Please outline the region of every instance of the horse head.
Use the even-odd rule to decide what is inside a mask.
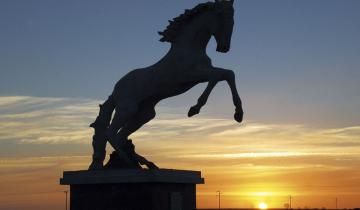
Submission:
[[[217,17],[215,23],[213,24],[213,28],[212,33],[214,36],[217,43],[217,48],[215,49],[219,52],[225,53],[229,51],[231,43],[231,38],[233,29],[234,21],[234,10],[233,6],[234,0],[227,1],[225,0],[215,0],[214,10],[215,14]]]
[[[187,39],[187,41],[194,41],[193,36],[182,37],[184,31],[187,31],[188,27],[192,25],[191,23],[198,24],[193,27],[190,31],[198,36],[198,31],[193,28],[202,30],[201,32],[206,32],[210,31],[210,36],[214,36],[216,40],[217,44],[217,51],[225,53],[229,51],[231,42],[231,38],[233,29],[234,21],[234,10],[233,6],[234,0],[215,0],[215,2],[202,3],[190,10],[185,10],[185,13],[180,15],[172,20],[169,21],[169,24],[165,30],[161,32],[157,32],[163,37],[159,40],[162,42],[167,42],[174,43],[178,40],[182,38]],[[194,22],[193,20],[203,17],[202,22]],[[202,37],[206,40],[207,39],[206,35]],[[205,29],[201,29],[201,27],[208,27]]]

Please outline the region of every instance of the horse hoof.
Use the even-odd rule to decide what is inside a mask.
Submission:
[[[234,119],[238,122],[241,123],[243,119],[243,111],[242,110],[240,111],[236,111],[234,115]]]
[[[188,113],[188,117],[191,117],[197,114],[199,114],[200,110],[201,109],[196,106],[192,106],[189,111]]]

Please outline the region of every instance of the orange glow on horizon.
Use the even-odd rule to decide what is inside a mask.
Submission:
[[[312,128],[304,125],[257,123],[246,122],[241,126],[228,119],[200,118],[186,118],[182,115],[171,115],[163,114],[140,130],[133,137],[137,152],[155,163],[162,168],[168,168],[201,171],[206,184],[197,186],[197,208],[213,208],[218,206],[216,191],[221,190],[221,207],[226,208],[259,208],[259,204],[263,202],[270,208],[283,208],[289,204],[289,195],[292,195],[292,208],[324,208],[333,209],[337,206],[334,198],[338,198],[338,208],[355,208],[360,206],[359,196],[360,178],[360,148],[355,140],[359,138],[360,126],[329,128]],[[87,103],[64,105],[51,109],[3,115],[6,121],[0,122],[0,133],[4,140],[3,155],[0,159],[0,209],[44,209],[63,210],[64,192],[68,187],[58,185],[58,181],[63,171],[87,169],[91,159],[91,140],[93,132],[88,126],[89,120],[88,116],[97,114],[97,103],[92,104]],[[25,101],[30,104],[45,100],[52,103],[53,99],[26,98],[20,97],[17,106]],[[11,142],[18,147],[17,152],[7,153],[7,138],[12,139]],[[2,103],[0,98],[0,104],[6,104],[13,99],[5,98]],[[113,150],[108,146],[108,155]],[[15,106],[11,102],[8,109]]]

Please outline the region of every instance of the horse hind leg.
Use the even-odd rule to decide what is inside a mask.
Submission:
[[[109,126],[113,111],[115,107],[115,103],[111,95],[109,97],[104,103],[99,105],[100,109],[99,114],[95,121],[89,126],[94,128],[95,132],[94,132],[92,145],[93,147],[93,159],[91,164],[89,167],[90,170],[95,170],[104,168],[103,167],[103,162],[105,158],[106,153],[105,149],[106,147],[106,143],[105,132],[108,127]]]
[[[130,164],[131,164],[131,162],[124,151],[123,152],[122,146],[127,142],[121,141],[124,139],[118,139],[117,134],[121,127],[122,127],[133,117],[134,117],[138,110],[137,107],[138,107],[136,103],[131,102],[127,101],[127,102],[123,101],[122,103],[117,105],[115,109],[115,114],[111,123],[107,129],[105,133],[105,135],[111,145],[116,151],[120,157],[122,159]]]
[[[122,128],[118,133],[118,139],[120,139],[123,141],[127,141],[129,136],[155,117],[156,113],[154,108],[157,102],[156,100],[148,100],[150,101],[143,102],[140,106],[139,110],[134,117],[129,120]],[[149,161],[145,158],[133,151],[132,158],[142,165],[146,165],[149,169],[158,169],[158,168],[154,163]]]
[[[147,101],[141,104],[139,108],[139,111],[127,122],[126,123],[118,133],[118,139],[125,140],[127,140],[130,135],[139,129],[145,124],[151,120],[156,116],[155,108],[154,108],[157,102],[158,101],[152,100],[151,101]]]

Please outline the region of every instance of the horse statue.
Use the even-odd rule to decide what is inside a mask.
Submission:
[[[223,53],[229,52],[234,22],[234,10],[233,6],[234,0],[215,0],[215,2],[202,3],[174,18],[163,32],[158,32],[162,37],[159,41],[171,43],[171,48],[163,58],[153,65],[148,67],[132,70],[117,82],[112,93],[104,103],[100,105],[99,115],[91,125],[95,130],[92,143],[94,152],[92,162],[88,170],[96,170],[104,168],[103,162],[106,154],[105,148],[108,141],[123,162],[131,165],[135,162],[142,165],[146,165],[149,169],[156,169],[157,165],[136,154],[128,137],[133,133],[155,117],[156,113],[154,107],[160,100],[182,94],[198,84],[208,82],[207,87],[198,99],[197,103],[189,109],[187,116],[191,117],[199,113],[201,108],[205,105],[210,94],[216,84],[220,81],[226,81],[230,88],[235,109],[234,119],[240,123],[243,118],[242,104],[236,88],[234,71],[212,66],[211,60],[206,53],[206,48],[211,36],[215,37],[217,45],[216,51]],[[124,148],[133,148],[126,152]],[[115,109],[115,113],[112,119],[112,114]]]

